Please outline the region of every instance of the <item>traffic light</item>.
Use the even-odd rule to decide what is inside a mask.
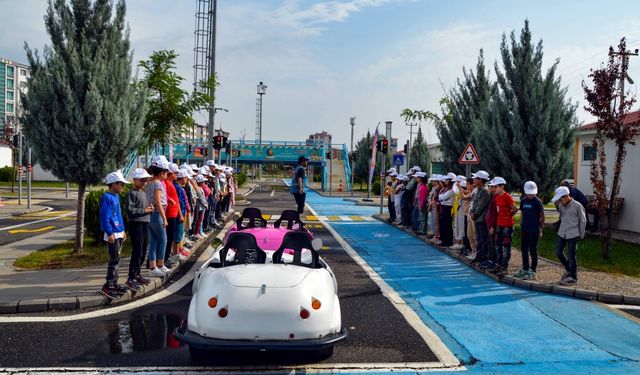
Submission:
[[[405,143],[403,149],[405,154],[409,153],[408,152],[408,143]]]
[[[387,154],[388,150],[388,140],[384,139],[378,140],[377,147],[379,151],[385,154]]]
[[[218,135],[214,137],[213,147],[215,150],[219,150],[223,147],[222,144],[222,138],[224,138],[220,135]]]
[[[15,135],[13,135],[12,143],[15,148],[18,148],[19,146],[19,135],[17,134]]]

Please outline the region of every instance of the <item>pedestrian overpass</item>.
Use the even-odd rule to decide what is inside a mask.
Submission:
[[[242,165],[257,165],[269,163],[281,163],[289,165],[296,165],[300,156],[306,156],[309,160],[309,165],[321,168],[322,181],[321,185],[323,191],[328,189],[335,190],[340,186],[338,181],[343,182],[345,191],[350,191],[351,170],[348,160],[348,151],[346,144],[336,145],[327,145],[323,143],[316,143],[310,144],[298,141],[279,141],[263,140],[261,144],[258,140],[230,140],[230,154],[225,149],[215,150],[213,156],[206,155],[207,145],[207,139],[182,139],[177,143],[167,146],[163,149],[155,150],[150,154],[150,158],[159,153],[163,154],[177,163],[187,162],[202,165],[205,160],[214,159],[235,167]],[[138,153],[134,152],[130,157],[123,171],[126,177],[138,162]],[[329,152],[331,160],[327,158]]]

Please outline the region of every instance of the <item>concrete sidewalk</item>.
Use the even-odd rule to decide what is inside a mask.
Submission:
[[[0,314],[30,313],[52,311],[59,311],[91,308],[112,304],[110,300],[98,292],[105,281],[107,264],[72,269],[52,269],[29,271],[16,270],[13,266],[15,260],[28,254],[74,238],[75,225],[5,245],[0,248]],[[143,288],[143,292],[137,293],[129,292],[113,302],[119,304],[149,293],[167,283],[175,272],[180,272],[179,266],[163,277],[151,277],[144,268],[143,276],[152,280],[151,284]],[[221,230],[213,230],[204,238],[194,243],[188,262],[208,247],[211,241]],[[119,272],[121,285],[126,281],[129,262],[129,258],[123,258],[120,263]],[[246,184],[238,190],[238,194],[248,193],[255,188],[255,184]],[[232,212],[226,219],[233,218]]]

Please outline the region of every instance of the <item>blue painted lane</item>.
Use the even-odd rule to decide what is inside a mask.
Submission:
[[[524,290],[496,282],[402,231],[388,225],[373,223],[344,224],[331,223],[335,229],[405,300],[461,361],[478,364],[470,366],[471,371],[504,372],[550,372],[554,369],[570,372],[603,372],[640,373],[640,325],[599,305],[586,301]],[[311,192],[306,200],[321,215],[352,215],[378,212],[375,207],[356,206],[340,199],[323,197]]]

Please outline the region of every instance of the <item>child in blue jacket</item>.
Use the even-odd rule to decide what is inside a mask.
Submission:
[[[127,288],[118,284],[120,253],[122,248],[122,244],[126,239],[125,227],[121,210],[119,195],[123,191],[125,183],[128,183],[120,171],[108,174],[106,180],[108,187],[108,191],[100,198],[100,221],[101,229],[104,233],[104,241],[106,241],[109,254],[109,260],[106,278],[106,282],[102,288],[101,293],[111,300],[119,298],[126,292]]]

